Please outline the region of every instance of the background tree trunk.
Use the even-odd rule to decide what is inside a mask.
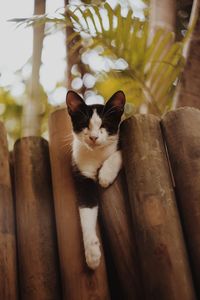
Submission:
[[[194,24],[196,19],[196,22],[194,30],[192,34],[191,38],[185,46],[184,52],[184,56],[188,59],[181,79],[174,99],[174,108],[179,107],[186,106],[190,106],[195,107],[200,109],[200,0],[194,0],[193,5],[190,21],[190,25]]]
[[[176,26],[176,0],[150,0],[149,24],[149,32],[148,41],[150,45],[158,29],[163,29],[166,33],[171,32],[175,32]],[[159,68],[159,64],[157,64],[152,72],[150,77],[146,83],[147,86],[151,92],[152,95],[154,95],[154,100],[158,106],[151,105],[149,110],[147,106],[146,112],[150,112],[156,114],[158,114],[159,109],[163,110],[163,105],[158,98],[160,97],[159,92],[160,90],[158,86],[158,79],[154,81],[154,76]],[[163,40],[163,35],[157,40],[157,45],[151,55],[150,60],[154,61],[154,55],[159,47]],[[166,53],[168,49],[168,47],[166,47],[159,57],[156,57],[156,60],[161,61]],[[145,93],[145,97],[150,103],[152,102],[151,97],[149,97],[148,93]],[[170,48],[170,46],[174,40],[173,35],[168,44]],[[143,110],[145,105],[142,105]],[[160,74],[161,77],[164,74]],[[166,64],[166,69],[168,67]],[[148,65],[151,67],[151,64]],[[140,112],[143,113],[143,111]]]
[[[33,30],[33,44],[32,67],[32,76],[30,84],[30,98],[25,105],[23,110],[22,123],[22,136],[36,136],[40,135],[41,120],[42,112],[42,105],[40,97],[40,91],[39,74],[41,62],[41,56],[42,52],[44,35],[44,31],[45,25],[36,25]],[[45,13],[45,8],[46,0],[35,0],[34,9],[34,15],[39,15]]]
[[[158,28],[162,28],[166,30],[166,32],[171,32],[175,31],[176,19],[176,0],[151,0],[150,3],[149,25],[150,29],[149,33],[150,37],[150,41]]]
[[[72,28],[68,26],[66,30],[66,39],[67,43],[66,47],[67,53],[67,89],[71,89],[72,88],[71,84],[73,79],[73,74],[72,76],[71,70],[74,65],[77,65],[78,70],[80,73],[80,77],[82,78],[85,72],[85,65],[82,63],[81,58],[81,54],[79,53],[80,49],[80,46],[76,51],[75,50],[73,54],[69,55],[71,47],[73,46],[76,41],[77,43],[77,38],[75,38],[70,42],[68,42],[68,37],[74,32]],[[83,93],[85,92],[85,88],[83,85],[78,91],[78,92]],[[68,0],[64,0],[65,5],[66,7],[69,3],[69,1]],[[83,1],[82,1],[83,3],[85,2]]]
[[[177,0],[178,3],[181,7],[181,9],[185,9],[184,8],[189,6],[192,5],[193,1],[194,0]]]

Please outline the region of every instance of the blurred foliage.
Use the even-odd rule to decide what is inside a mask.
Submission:
[[[16,139],[20,137],[21,129],[21,127],[22,105],[17,103],[15,98],[10,94],[9,90],[6,89],[1,87],[0,90],[0,120],[3,121],[4,125],[5,125],[8,136],[8,140],[10,147],[11,147],[13,143]]]
[[[7,133],[9,148],[12,149],[14,143],[17,139],[21,137],[22,127],[22,119],[23,105],[25,101],[30,101],[29,85],[26,81],[26,88],[24,93],[20,97],[20,102],[18,97],[14,97],[9,90],[9,87],[5,88],[6,87],[0,87],[0,120],[4,123]],[[42,109],[41,114],[42,121],[41,122],[41,135],[47,136],[48,126],[48,117],[50,113],[54,110],[54,107],[49,104],[48,101],[47,96],[42,87],[40,85],[39,96],[41,101],[41,105]]]
[[[73,33],[68,37],[68,41],[70,48],[69,57],[79,49],[80,58],[84,52],[92,49],[96,49],[99,46],[103,47],[101,57],[108,57],[113,60],[122,59],[129,65],[124,69],[113,69],[109,72],[100,73],[89,71],[97,77],[97,82],[95,88],[98,93],[107,98],[118,89],[124,90],[128,101],[134,106],[134,112],[140,110],[140,107],[145,105],[147,111],[161,116],[166,110],[170,109],[175,89],[175,86],[184,67],[184,59],[182,55],[183,47],[187,37],[178,42],[174,42],[175,38],[175,33],[166,33],[163,29],[159,29],[155,34],[153,39],[150,43],[148,35],[149,30],[148,18],[141,20],[133,16],[133,11],[129,8],[127,16],[122,16],[121,6],[119,4],[113,10],[107,2],[100,5],[92,5],[72,6],[68,5],[66,9],[66,13],[62,13],[57,17],[50,20],[48,16],[35,16],[29,19],[25,22],[29,25],[40,23],[44,21],[73,27]]]
[[[128,68],[124,70],[113,71],[101,77],[96,86],[99,93],[106,97],[116,91],[116,89],[121,89],[125,92],[128,102],[132,103],[137,111],[145,102],[148,111],[160,115],[170,108],[172,101],[174,90],[174,85],[180,75],[184,65],[184,60],[182,53],[184,42],[174,42],[174,33],[167,33],[161,29],[156,32],[153,40],[149,43],[148,34],[148,20],[142,21],[133,17],[133,13],[130,9],[126,17],[122,17],[120,4],[114,10],[106,3],[104,6],[109,24],[108,28],[105,28],[105,18],[101,15],[98,7],[86,7],[84,10],[78,7],[73,11],[68,8],[67,13],[71,21],[71,25],[74,29],[75,33],[69,37],[70,41],[83,32],[88,34],[91,40],[89,43],[84,43],[84,39],[80,37],[79,41],[72,46],[70,54],[72,54],[82,42],[84,50],[92,49],[103,45],[104,51],[101,56],[108,56],[114,59],[123,58],[128,64]],[[117,21],[115,26],[113,20]]]
[[[39,25],[45,22],[49,25],[46,28],[46,35],[51,34],[53,30],[69,26],[73,28],[73,33],[67,39],[71,50],[67,55],[71,55],[79,48],[80,59],[85,52],[100,46],[103,50],[100,54],[103,57],[107,57],[111,60],[123,59],[127,64],[127,68],[118,69],[113,68],[108,72],[95,72],[89,69],[89,64],[85,69],[97,78],[95,86],[89,90],[94,90],[107,100],[116,90],[121,89],[125,92],[128,102],[126,109],[127,115],[140,111],[145,107],[146,111],[159,115],[170,109],[177,82],[184,65],[184,60],[182,56],[182,50],[187,37],[183,38],[186,31],[191,9],[191,2],[187,7],[178,6],[177,13],[177,30],[178,42],[174,42],[175,33],[167,33],[163,30],[158,30],[150,44],[148,36],[148,8],[149,0],[143,0],[147,5],[144,10],[145,22],[133,16],[133,11],[129,8],[127,16],[122,16],[122,11],[120,5],[112,9],[106,1],[92,0],[87,0],[82,6],[68,5],[64,14],[62,10],[57,12],[55,16],[49,16],[46,14],[29,18],[13,19],[18,26],[22,24],[28,26]],[[5,123],[10,140],[15,140],[20,137],[21,129],[21,120],[23,103],[18,103],[7,88],[0,88],[0,119]],[[43,104],[42,121],[42,134],[47,134],[47,120],[49,113],[53,110],[52,106],[48,104],[46,93],[41,89],[41,94],[40,98]],[[28,81],[26,84],[26,89],[24,97],[25,101],[29,101]]]

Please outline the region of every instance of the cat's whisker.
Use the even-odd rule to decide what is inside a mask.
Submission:
[[[64,143],[68,144],[66,143],[71,143],[72,142],[72,138],[67,138],[69,139],[66,139],[62,141],[62,145]]]
[[[63,148],[64,147],[71,147],[72,143],[66,143],[60,146]]]
[[[108,138],[108,141],[115,141],[119,138],[116,137],[112,137],[114,138]]]
[[[60,149],[64,149],[71,148],[72,144],[73,143],[70,143],[66,142],[65,144],[61,144],[60,147]]]
[[[67,155],[70,154],[71,156],[72,153],[71,148],[67,150],[65,154]]]
[[[62,136],[62,139],[60,141],[61,144],[65,143],[68,144],[66,143],[71,143],[73,138],[72,134],[66,136],[63,138]]]
[[[115,111],[116,108],[120,109],[119,108],[119,107],[115,105],[114,105],[108,109],[105,113],[104,115],[104,109],[103,112],[103,116],[107,116],[109,112],[109,114],[110,114]]]
[[[114,108],[116,107],[112,106],[105,112],[105,114],[109,112],[114,110]]]
[[[60,138],[63,140],[65,140],[67,138],[72,138],[73,137],[72,133],[66,135]]]
[[[67,144],[62,146],[61,145],[61,150],[65,150],[66,155],[67,154],[72,153],[72,149],[71,145]]]
[[[112,107],[106,111],[103,115],[103,117],[105,117],[111,114],[115,111],[115,107]]]

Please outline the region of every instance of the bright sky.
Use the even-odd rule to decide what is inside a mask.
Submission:
[[[11,92],[14,96],[18,96],[23,93],[25,87],[19,80],[16,71],[24,66],[32,54],[32,40],[33,42],[32,28],[25,28],[22,26],[16,28],[16,24],[8,22],[9,19],[16,18],[29,17],[33,15],[34,5],[34,0],[7,0],[5,1],[0,1],[0,38],[1,42],[0,53],[0,86],[8,87],[11,86]],[[64,33],[60,32],[45,37],[42,58],[42,65],[40,73],[40,80],[46,91],[49,95],[50,101],[54,98],[52,94],[55,92],[56,83],[64,80],[65,69],[66,67],[64,37]],[[63,7],[64,0],[46,0],[46,11],[49,13],[54,13],[59,7]],[[57,102],[59,103],[63,101],[63,94],[66,93],[65,88],[60,88],[57,92]],[[30,75],[31,70],[31,66],[30,65],[23,67],[23,75],[25,79]]]
[[[8,87],[13,95],[20,97],[25,88],[24,84],[22,83],[17,75],[16,71],[24,66],[32,54],[32,28],[24,28],[24,26],[16,28],[16,24],[8,22],[9,19],[16,18],[28,17],[32,16],[34,8],[34,0],[5,0],[0,2],[0,38],[1,42],[0,51],[0,86]],[[65,98],[66,90],[64,86],[64,82],[66,65],[66,57],[64,39],[64,33],[60,31],[55,34],[50,35],[45,38],[44,43],[42,57],[42,64],[40,72],[40,80],[49,97],[49,101],[53,104],[61,104]],[[111,0],[107,1],[114,7],[119,2],[125,11],[127,4],[131,5],[134,10],[136,16],[141,16],[141,9],[143,5],[142,0]],[[108,61],[103,61],[101,56],[92,52],[89,57],[89,60],[93,66],[95,61],[98,63],[97,70],[99,65],[106,69],[112,67],[112,62]],[[64,0],[46,0],[46,13],[55,13],[56,10],[64,6]],[[91,87],[91,81],[94,85],[94,77],[90,74],[86,74],[85,78],[74,81],[74,86],[89,82],[87,87]],[[23,73],[24,79],[30,76],[31,69],[31,65],[26,65],[23,69]],[[56,82],[63,82],[63,86],[56,89]],[[120,66],[124,63],[119,60],[115,64]],[[72,0],[78,4],[80,0]]]
[[[1,52],[0,59],[0,71],[8,68],[10,70],[15,70],[21,66],[30,56],[32,48],[32,30],[28,29],[24,30],[23,28],[15,30],[15,26],[7,21],[12,18],[18,18],[27,16],[31,16],[33,12],[33,0],[20,0],[16,1],[12,0],[8,0],[4,1],[0,1],[0,31],[1,47],[0,54]]]

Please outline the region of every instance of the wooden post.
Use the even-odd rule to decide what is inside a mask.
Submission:
[[[50,152],[52,172],[54,197],[59,250],[63,291],[64,299],[76,300],[80,299],[84,300],[95,299],[100,299],[105,300],[109,299],[106,270],[103,256],[102,256],[100,265],[96,271],[90,271],[87,267],[85,261],[80,224],[73,181],[71,173],[71,123],[68,117],[66,109],[59,109],[50,116],[49,124],[50,134]]]
[[[167,113],[162,122],[164,134],[166,141],[168,150],[176,187],[177,199],[188,247],[195,281],[199,296],[200,298],[200,112],[198,109],[190,108],[183,108]]]
[[[110,250],[110,254],[114,262],[115,269],[117,273],[117,278],[119,282],[119,287],[122,299],[144,299],[141,292],[139,268],[138,265],[138,258],[136,254],[136,247],[132,229],[132,225],[128,195],[127,186],[124,172],[122,171],[114,183],[108,189],[102,189],[101,194],[100,208],[101,218],[105,232],[105,236],[107,237],[106,243]]]
[[[3,124],[0,121],[0,299],[5,300],[18,300],[17,274],[16,251],[15,221],[14,208],[13,201],[11,183],[10,173],[9,166],[9,155],[6,134]]]
[[[187,300],[191,300],[196,299],[195,296],[181,227],[176,205],[175,198],[161,133],[159,119],[152,115],[136,115],[123,123],[121,132],[123,148],[123,156],[129,193],[132,215],[142,274],[142,282],[145,294],[145,299],[160,300],[178,299]]]
[[[17,141],[14,147],[15,188],[16,194],[16,213],[17,225],[18,247],[19,270],[20,280],[20,299],[25,300],[37,300],[35,299],[50,300],[61,299],[60,292],[57,251],[55,225],[51,184],[51,175],[49,163],[48,143],[44,139],[37,137],[29,137]]]

